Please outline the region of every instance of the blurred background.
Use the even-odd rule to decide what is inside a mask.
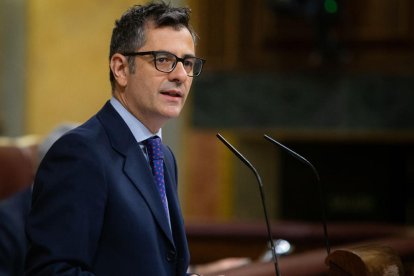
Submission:
[[[329,221],[351,221],[414,224],[414,3],[409,0],[224,0],[170,1],[178,5],[188,5],[192,10],[192,23],[199,36],[197,55],[208,60],[203,74],[195,80],[185,110],[179,119],[171,121],[164,129],[164,140],[176,153],[180,168],[180,193],[186,221],[261,221],[263,217],[258,187],[254,175],[214,136],[219,132],[249,158],[262,176],[270,216],[274,220],[320,221],[320,210],[318,188],[311,170],[263,139],[265,133],[284,143],[311,161],[318,170],[327,195],[327,213]],[[110,1],[92,0],[0,0],[0,136],[13,137],[35,135],[41,138],[63,121],[83,122],[95,113],[110,96],[108,56],[109,41],[114,22],[127,7],[145,1],[114,0]]]

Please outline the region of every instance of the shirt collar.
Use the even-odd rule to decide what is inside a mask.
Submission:
[[[137,142],[140,143],[145,140],[155,135],[160,137],[162,140],[162,130],[160,129],[157,133],[153,133],[149,130],[133,115],[114,97],[110,98],[110,103],[119,114],[127,125],[128,126]]]

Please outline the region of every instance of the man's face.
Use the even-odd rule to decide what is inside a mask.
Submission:
[[[150,130],[155,132],[169,119],[178,116],[183,107],[192,83],[192,77],[188,77],[182,63],[178,62],[174,70],[169,73],[160,72],[155,68],[152,55],[135,56],[135,73],[129,72],[126,77],[127,83],[124,92],[120,96],[124,106]],[[172,53],[179,57],[189,56],[195,56],[195,49],[193,39],[188,29],[184,28],[177,30],[170,27],[155,28],[149,24],[146,31],[146,42],[138,51],[142,52],[147,51],[164,51]]]

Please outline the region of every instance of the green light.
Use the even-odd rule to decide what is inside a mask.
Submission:
[[[338,6],[336,1],[334,0],[325,0],[324,2],[324,6],[325,10],[327,13],[331,13],[332,14],[337,12],[338,10]]]

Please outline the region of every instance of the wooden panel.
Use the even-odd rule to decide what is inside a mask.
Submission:
[[[346,5],[344,5],[344,17],[343,24],[346,33],[346,37],[353,40],[369,41],[370,40],[387,41],[399,39],[405,40],[410,39],[412,28],[410,25],[412,15],[412,4],[410,1],[402,0],[395,0],[391,1],[387,0],[368,0],[364,1],[351,1]]]
[[[221,222],[207,221],[203,223],[187,221],[186,226],[186,230],[191,254],[192,264],[198,264],[205,263],[228,257],[247,257],[257,261],[267,249],[268,238],[266,228],[264,221],[251,221],[247,222],[237,221]],[[284,239],[290,242],[294,246],[293,255],[295,255],[315,249],[320,249],[320,259],[321,264],[327,255],[327,251],[324,248],[324,242],[322,226],[318,223],[309,223],[301,221],[280,221],[271,223],[272,231],[272,235],[274,239]],[[408,233],[409,228],[392,225],[382,224],[330,223],[328,226],[330,245],[334,247],[345,244],[360,242],[370,239],[378,239],[391,236],[401,236],[405,233]],[[399,246],[401,249],[400,254],[408,256],[413,250],[408,246]]]
[[[233,172],[229,160],[231,153],[222,145],[217,140],[213,131],[201,131],[193,130],[187,134],[186,145],[186,163],[185,178],[188,185],[183,193],[185,205],[184,212],[184,216],[188,219],[215,219],[224,219],[229,217],[232,212],[232,194],[231,187]]]
[[[324,1],[270,1],[230,0],[219,4],[218,1],[194,0],[189,3],[195,3],[195,20],[198,26],[201,39],[201,51],[208,60],[207,70],[262,70],[281,71],[313,68],[326,61],[314,54],[332,55],[336,64],[354,71],[381,70],[392,73],[408,72],[412,73],[414,70],[411,65],[414,61],[414,4],[408,0],[373,0],[361,1],[353,0],[341,1],[337,0],[339,9],[337,13],[322,15],[314,10],[310,3],[320,3]],[[274,3],[296,3],[296,7],[282,8]]]
[[[198,55],[207,58],[206,69],[232,69],[237,62],[238,45],[239,37],[241,31],[238,23],[238,19],[241,15],[240,8],[240,1],[236,0],[228,0],[224,1],[218,0],[190,0],[189,4],[192,10],[192,20],[194,27],[200,38],[199,43],[197,47]]]
[[[373,275],[405,275],[401,260],[394,249],[388,246],[370,244],[347,249],[341,249],[337,250],[328,256],[326,262],[330,267],[330,271],[329,275],[333,276],[356,275],[364,276]]]

